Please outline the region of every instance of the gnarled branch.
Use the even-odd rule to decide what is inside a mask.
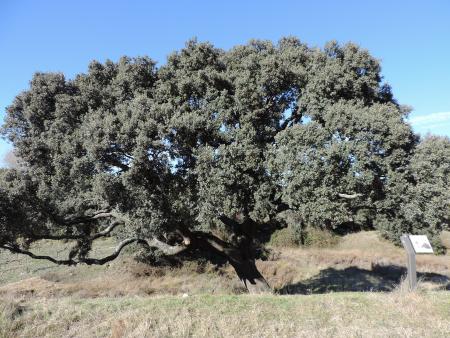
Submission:
[[[181,245],[170,245],[164,242],[163,242],[156,238],[153,238],[149,240],[144,240],[147,246],[156,248],[168,256],[173,255],[175,255],[185,250],[189,247],[190,242],[186,246],[185,244]]]
[[[101,237],[107,236],[109,234],[119,225],[123,224],[122,222],[118,221],[111,223],[108,227],[98,233],[97,233],[90,237],[90,241],[96,240],[97,239]]]
[[[102,265],[117,258],[123,248],[135,242],[140,242],[141,240],[134,238],[130,238],[122,241],[117,246],[112,254],[102,258],[90,258],[68,259],[62,259],[62,260],[46,255],[37,255],[30,251],[22,249],[18,246],[5,244],[0,246],[2,248],[14,253],[26,255],[34,259],[47,260],[53,263],[60,265],[76,265],[82,263],[90,265]]]
[[[84,263],[90,265],[102,265],[117,258],[122,250],[122,249],[131,244],[135,242],[140,242],[142,241],[136,238],[130,238],[124,240],[120,242],[111,255],[99,259],[93,258],[85,258],[80,260],[80,263]]]
[[[95,212],[90,215],[87,215],[74,217],[63,219],[55,219],[56,223],[60,223],[63,225],[75,225],[77,224],[90,222],[103,218],[115,218],[122,221],[126,221],[119,214],[115,212],[110,209],[103,209]]]
[[[62,224],[67,225],[73,225],[85,222],[90,221],[98,220],[104,218],[115,218],[115,221],[113,222],[103,230],[88,237],[84,235],[74,235],[68,234],[62,235],[42,234],[38,234],[31,232],[26,234],[31,238],[37,240],[43,239],[52,240],[72,240],[85,239],[89,241],[92,241],[102,237],[106,236],[112,232],[117,226],[125,223],[126,219],[122,216],[115,212],[106,210],[100,210],[89,216],[84,216],[71,219],[68,219]]]
[[[218,219],[226,226],[234,232],[238,232],[239,230],[240,224],[236,221],[222,214],[218,216]]]
[[[70,258],[68,259],[59,259],[46,255],[38,255],[30,251],[23,249],[16,245],[10,245],[6,244],[0,245],[0,248],[5,249],[13,253],[26,255],[34,259],[46,260],[59,265],[76,265],[82,263],[90,265],[102,265],[117,258],[124,247],[136,242],[147,247],[154,247],[162,251],[166,255],[175,255],[187,249],[190,243],[190,242],[186,245],[170,245],[161,241],[156,238],[153,238],[149,240],[138,238],[129,238],[120,242],[115,249],[113,253],[102,258],[92,258],[86,257],[75,259]],[[103,232],[112,231],[114,224],[113,224]]]
[[[5,244],[4,245],[0,245],[0,248],[5,249],[13,253],[26,255],[34,259],[45,260],[47,260],[53,263],[60,265],[75,265],[78,263],[77,262],[71,259],[65,260],[59,260],[47,255],[37,255],[33,253],[30,251],[24,250],[17,246],[13,246]]]

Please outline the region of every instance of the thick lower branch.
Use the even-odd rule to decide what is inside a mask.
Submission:
[[[78,224],[91,222],[102,218],[115,217],[118,215],[109,209],[103,209],[97,211],[90,215],[77,216],[66,218],[60,218],[56,216],[51,217],[55,223],[63,225],[76,225]]]
[[[141,240],[135,238],[131,238],[122,241],[119,244],[111,255],[99,259],[93,258],[87,258],[80,260],[80,263],[84,263],[90,265],[102,265],[113,260],[117,258],[122,250],[127,246],[135,242],[141,242]]]
[[[239,229],[240,224],[236,221],[222,214],[223,215],[219,215],[219,220],[232,231],[236,233]]]
[[[90,265],[102,265],[117,258],[122,250],[127,246],[135,242],[140,242],[141,240],[134,238],[130,238],[124,240],[118,244],[114,251],[111,255],[101,258],[89,258],[67,259],[57,259],[53,257],[46,255],[37,255],[30,251],[22,249],[18,246],[14,245],[1,245],[0,247],[14,253],[26,255],[34,259],[43,260],[47,260],[53,263],[60,265],[76,265],[82,263]]]
[[[155,238],[148,240],[137,238],[128,238],[119,243],[112,254],[101,258],[79,257],[78,259],[59,259],[46,255],[38,255],[30,251],[23,249],[16,245],[7,245],[9,244],[0,245],[0,247],[14,253],[26,255],[34,259],[46,260],[59,265],[76,265],[82,263],[90,265],[102,265],[117,258],[123,249],[124,248],[129,245],[136,242],[147,247],[154,247],[162,251],[166,255],[175,255],[187,249],[189,245],[175,245],[173,246],[163,242]],[[114,224],[105,229],[104,233],[112,231]]]
[[[173,246],[161,241],[156,238],[152,238],[152,239],[144,241],[149,247],[153,247],[156,248],[162,252],[166,255],[170,256],[171,255],[175,255],[183,251],[187,250],[189,245],[184,244],[182,245],[173,245]],[[185,242],[186,244],[186,239]]]
[[[32,233],[28,232],[27,235],[30,239],[35,240],[79,240],[87,237],[84,235],[75,235],[67,234],[63,235],[41,234]],[[109,235],[115,228],[124,223],[120,222],[113,222],[107,227],[103,230],[93,235],[86,240],[92,241],[105,236]]]
[[[76,235],[68,234],[60,235],[44,234],[40,234],[29,232],[25,235],[34,240],[39,240],[43,239],[52,240],[76,240],[85,239],[88,241],[92,241],[105,236],[109,235],[116,227],[125,223],[126,222],[126,218],[115,212],[107,210],[100,210],[95,213],[91,215],[68,219],[64,220],[65,221],[60,220],[59,224],[66,225],[73,225],[90,222],[96,221],[105,218],[114,218],[115,220],[103,230],[90,236],[91,237],[86,238],[86,235]]]
[[[13,253],[26,255],[34,259],[43,260],[47,260],[53,263],[60,265],[75,265],[78,263],[77,262],[71,259],[66,260],[62,260],[56,259],[50,256],[42,255],[37,255],[29,251],[21,249],[20,247],[16,246],[5,245],[1,245],[0,248],[5,249]]]
[[[124,223],[120,221],[116,221],[112,223],[106,228],[102,231],[91,236],[90,239],[92,241],[105,236],[109,235],[118,225],[122,225]]]
[[[244,287],[252,294],[259,293],[270,293],[272,290],[264,278],[258,270],[255,263],[255,259],[250,245],[235,245],[226,242],[211,234],[200,232],[194,232],[192,235],[192,241],[195,246],[204,250],[210,250],[214,251],[228,260],[230,264],[235,270]]]

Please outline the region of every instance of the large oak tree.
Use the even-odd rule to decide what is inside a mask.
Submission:
[[[383,84],[378,60],[354,44],[339,45],[331,41],[324,49],[310,48],[295,38],[283,38],[276,44],[259,40],[224,51],[208,43],[189,41],[184,49],[169,56],[165,65],[158,68],[150,58],[122,58],[117,62],[92,62],[87,72],[68,80],[60,73],[36,73],[29,89],[18,95],[8,109],[2,133],[10,140],[21,163],[19,168],[0,172],[0,248],[61,264],[103,264],[117,257],[125,246],[136,243],[166,255],[219,255],[227,260],[251,293],[271,290],[254,263],[268,235],[287,224],[282,214],[290,210],[303,223],[336,231],[378,227],[389,237],[412,229],[412,218],[401,207],[409,201],[404,192],[417,183],[410,165],[418,140],[405,120],[408,110],[395,101],[388,85]],[[35,255],[28,244],[39,239],[70,240],[74,243],[67,259]],[[118,247],[108,257],[93,258],[89,254],[93,241],[113,233],[118,239]]]

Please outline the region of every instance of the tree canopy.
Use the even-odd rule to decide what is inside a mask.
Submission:
[[[29,89],[19,94],[8,108],[2,133],[13,145],[21,166],[0,172],[0,248],[61,264],[102,264],[117,257],[123,247],[135,242],[146,248],[154,248],[167,255],[182,255],[189,252],[207,256],[214,253],[228,260],[250,292],[266,291],[269,287],[256,268],[255,261],[268,234],[287,225],[283,213],[289,211],[296,214],[301,224],[342,232],[364,229],[379,229],[386,238],[396,241],[402,232],[423,232],[435,235],[449,223],[449,143],[448,139],[430,138],[421,143],[406,120],[409,109],[396,103],[389,86],[382,81],[380,63],[365,50],[352,43],[341,45],[331,41],[322,49],[310,47],[290,36],[276,43],[254,40],[226,51],[191,39],[182,50],[169,55],[166,63],[159,67],[148,57],[122,58],[118,61],[92,62],[86,72],[68,80],[61,73],[35,73]],[[67,260],[37,255],[29,251],[29,244],[38,239],[72,240],[74,244]],[[113,234],[119,238],[118,248],[107,257],[91,258],[89,253],[93,240]]]

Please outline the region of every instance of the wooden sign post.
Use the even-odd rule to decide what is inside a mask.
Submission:
[[[422,254],[433,253],[433,250],[427,236],[423,235],[409,235],[403,234],[401,237],[401,241],[407,253],[407,269],[408,273],[407,277],[410,290],[413,291],[417,286],[416,258],[416,254]]]

